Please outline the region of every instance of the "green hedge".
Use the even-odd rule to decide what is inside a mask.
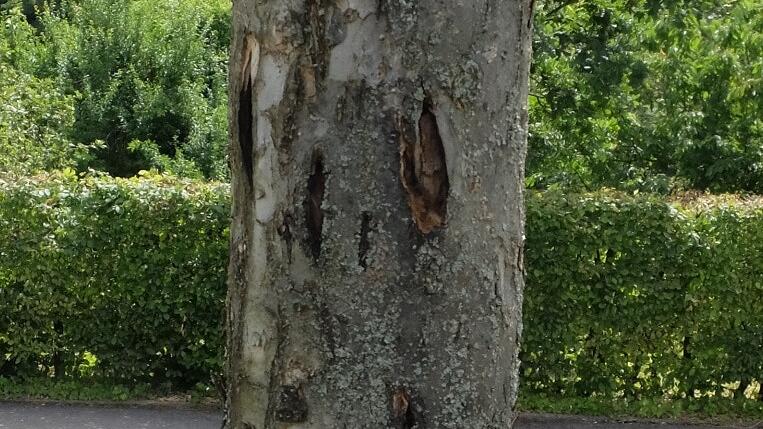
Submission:
[[[0,180],[0,375],[25,376],[59,367],[59,375],[91,375],[115,379],[158,381],[185,385],[207,380],[210,372],[220,367],[222,340],[221,325],[225,286],[229,208],[227,187],[151,177],[132,180],[95,178],[81,180],[66,174],[47,178]]]
[[[748,394],[763,378],[763,203],[719,197],[681,205],[646,197],[632,197],[606,192],[574,196],[547,192],[528,196],[527,247],[527,285],[524,311],[525,329],[522,352],[524,391],[554,396],[584,397],[599,396],[631,398],[734,394],[738,397],[749,387]]]
[[[526,267],[525,326],[522,354],[524,392],[557,397],[595,397],[658,398],[739,392],[763,380],[763,203],[724,198],[672,204],[647,196],[629,196],[605,192],[574,196],[548,192],[528,195]],[[221,326],[225,285],[229,199],[227,186],[195,183],[151,176],[133,179],[57,177],[0,181],[0,359],[0,375],[31,375],[58,370],[67,374],[190,384],[206,380],[221,366],[223,337]]]

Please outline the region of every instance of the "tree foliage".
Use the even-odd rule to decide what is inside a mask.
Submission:
[[[550,0],[537,3],[533,67],[527,184],[536,188],[560,187],[577,190],[605,187],[663,193],[688,187],[723,192],[742,191],[763,192],[763,17],[757,0],[672,0],[666,3],[652,0]],[[4,113],[17,143],[6,151],[6,165],[43,168],[71,165],[100,169],[124,177],[149,168],[195,177],[224,178],[227,173],[225,154],[227,134],[226,61],[230,30],[229,1],[175,0],[168,2],[112,0],[8,0],[0,7],[5,29],[0,35],[0,56],[6,88],[15,81],[14,94],[25,94],[27,116]],[[45,149],[61,161],[45,161],[36,153],[41,141],[51,141]],[[46,110],[61,116],[57,120],[44,119]],[[93,156],[88,158],[81,148],[88,147]]]
[[[536,17],[531,106],[531,131],[528,167],[528,184],[535,187],[561,186],[576,189],[593,189],[603,186],[661,192],[687,187],[721,191],[763,191],[763,19],[759,2],[753,0],[721,1],[717,0],[660,2],[648,0],[601,0],[586,2],[564,0],[540,3]]]
[[[40,51],[44,51],[44,47],[34,39],[34,30],[27,24],[24,16],[17,10],[2,16],[0,32],[0,171],[20,172],[61,168],[75,165],[79,161],[86,161],[87,150],[71,141],[69,137],[74,121],[74,97],[66,94],[49,78],[39,78],[25,71],[34,68]]]
[[[175,0],[170,2],[109,0],[62,0],[54,2],[40,2],[33,17],[27,15],[27,22],[19,20],[22,8],[7,6],[2,16],[13,24],[11,29],[8,24],[0,42],[10,47],[3,59],[4,67],[46,82],[74,106],[73,122],[56,129],[72,143],[90,146],[95,159],[89,166],[120,176],[131,176],[140,170],[167,164],[155,156],[187,159],[194,168],[191,174],[214,178],[226,178],[227,114],[226,69],[229,32],[229,1]],[[31,122],[38,118],[17,116],[16,122]],[[156,146],[155,150],[136,150],[150,147]]]

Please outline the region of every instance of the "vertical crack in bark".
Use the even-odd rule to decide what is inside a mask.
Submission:
[[[358,264],[365,270],[368,266],[368,254],[370,247],[369,235],[371,231],[371,225],[372,217],[370,213],[364,211],[362,214],[360,236],[358,252]]]
[[[286,313],[283,306],[279,306],[278,311],[273,311],[265,310],[274,318],[275,326],[275,333],[273,337],[276,341],[275,351],[272,355],[272,359],[268,368],[269,377],[269,381],[267,385],[267,398],[266,409],[262,419],[260,420],[261,424],[257,429],[275,427],[274,421],[280,421],[281,417],[287,418],[293,413],[288,409],[298,406],[298,401],[296,405],[289,404],[291,389],[299,387],[288,383],[281,383],[281,379],[284,369],[285,346],[289,340],[289,327],[290,317],[285,315]],[[295,390],[297,401],[300,397],[299,390]],[[259,365],[262,367],[266,365]]]
[[[329,37],[327,37],[327,21],[334,12],[330,9],[332,1],[324,0],[307,0],[306,5],[307,12],[305,25],[303,27],[305,39],[308,43],[309,66],[312,70],[313,86],[317,77],[320,82],[325,78],[328,70],[328,59],[330,55]]]
[[[416,428],[418,423],[416,417],[411,397],[404,388],[399,388],[392,394],[392,426],[396,429],[409,429]]]
[[[251,188],[253,185],[253,132],[252,103],[252,83],[247,75],[245,84],[240,94],[239,101],[238,127],[239,131],[239,141],[241,152],[241,157],[243,165],[243,169],[247,177],[247,182]]]
[[[527,22],[526,20],[526,25],[528,29],[532,29],[534,13],[535,5],[535,0],[529,0],[528,13]]]
[[[320,257],[322,241],[322,233],[324,214],[322,208],[325,190],[326,174],[324,170],[322,154],[316,153],[314,157],[313,166],[313,171],[308,180],[307,187],[308,194],[306,202],[306,225],[308,233],[308,242],[313,258],[317,261]]]
[[[429,100],[425,99],[418,125],[419,129],[418,145],[410,138],[411,132],[405,129],[404,124],[399,124],[400,132],[400,169],[401,179],[416,226],[421,233],[428,234],[434,230],[445,227],[447,214],[447,201],[449,190],[449,183],[445,153],[433,107]]]
[[[285,213],[282,224],[278,230],[279,234],[285,242],[286,246],[287,254],[287,258],[290,265],[292,262],[293,236],[291,232],[292,217],[289,213]]]
[[[242,87],[239,94],[238,105],[238,137],[243,167],[250,190],[253,186],[253,140],[254,136],[253,125],[253,76],[252,63],[257,62],[258,58],[253,60],[253,55],[259,55],[257,51],[257,43],[250,34],[244,40],[242,80]]]
[[[331,55],[331,49],[342,41],[345,33],[342,20],[337,20],[337,16],[341,17],[337,8],[332,0],[306,0],[305,5],[305,14],[302,26],[303,38],[306,43],[304,54],[298,67],[298,72],[300,76],[300,97],[311,103],[315,101],[317,94],[323,86],[329,69],[329,59]]]

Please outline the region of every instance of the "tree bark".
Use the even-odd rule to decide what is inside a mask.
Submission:
[[[523,282],[523,181],[527,126],[527,102],[532,0],[235,0],[230,68],[230,126],[233,212],[229,274],[226,425],[231,428],[510,428],[518,385],[518,360]]]

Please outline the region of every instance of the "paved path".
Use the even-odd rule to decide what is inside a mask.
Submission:
[[[35,403],[8,403],[0,402],[0,429],[220,429],[221,419],[220,414],[200,411],[165,408],[125,408]]]
[[[219,412],[186,410],[167,408],[104,407],[56,404],[0,402],[0,429],[220,429],[221,419]],[[733,426],[691,426],[660,423],[618,422],[600,418],[588,417],[545,415],[531,415],[525,414],[516,421],[515,429],[705,429],[736,428]],[[763,429],[763,422],[758,425],[749,424],[736,427]]]

